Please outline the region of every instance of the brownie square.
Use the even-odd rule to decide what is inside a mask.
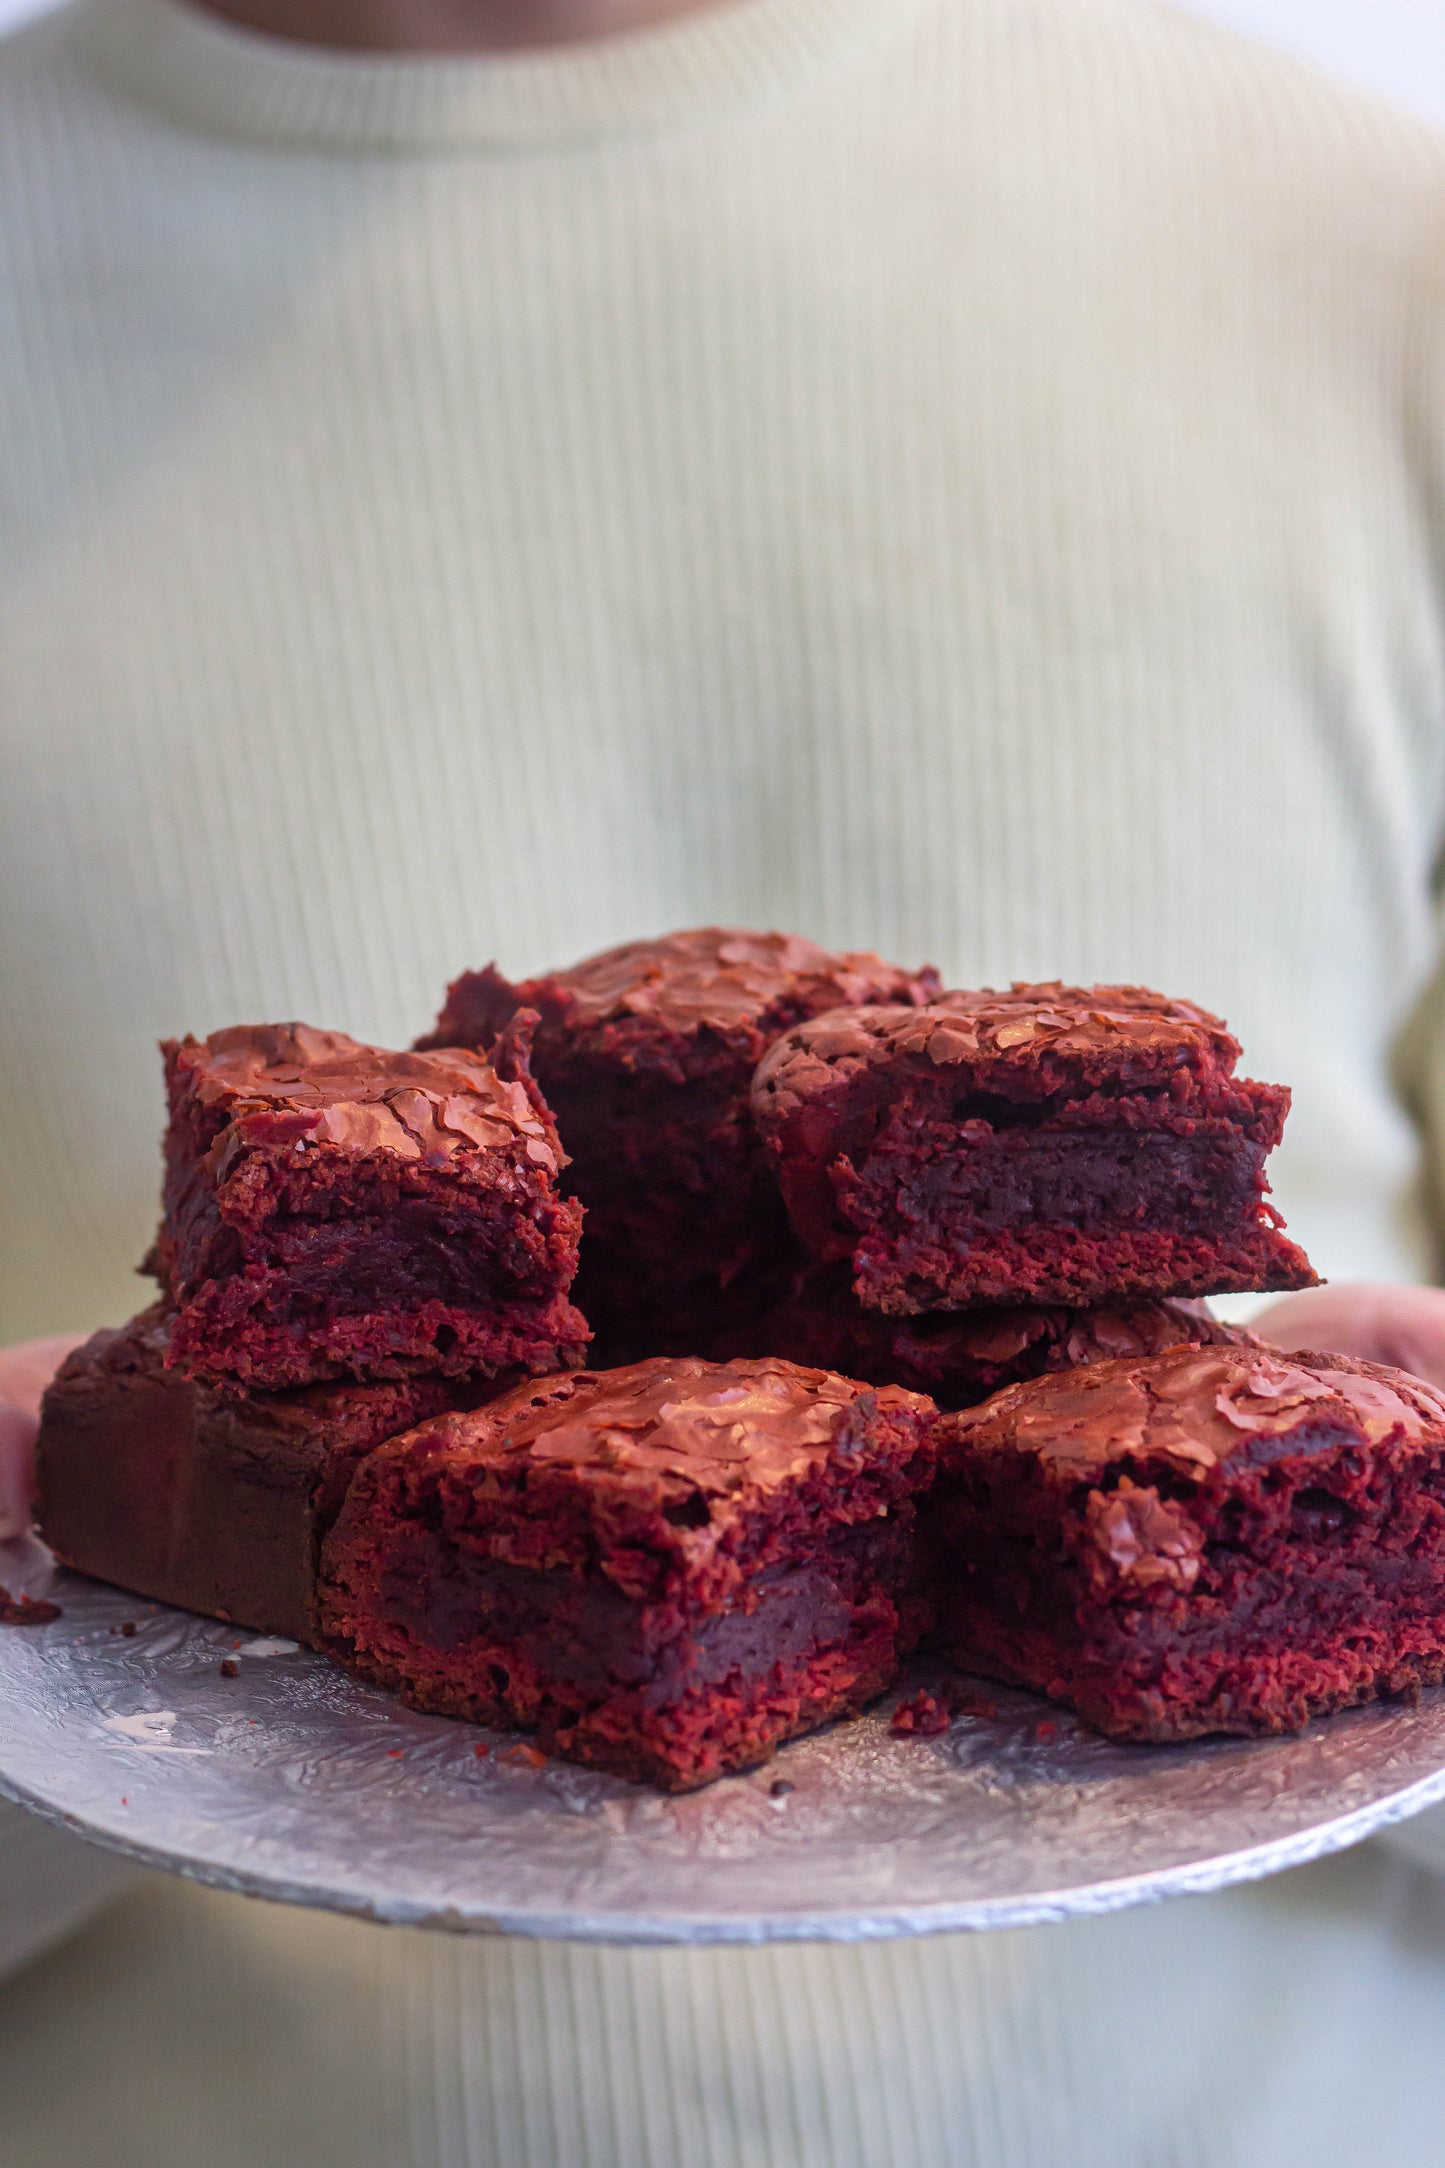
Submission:
[[[326,1646],[350,1667],[424,1709],[534,1732],[553,1753],[679,1791],[760,1761],[783,1740],[860,1707],[887,1687],[924,1621],[913,1592],[913,1495],[931,1475],[930,1403],[894,1388],[876,1390],[774,1360],[725,1364],[663,1359],[522,1386],[471,1415],[441,1417],[380,1448],[363,1464],[321,1552],[320,1616]]]
[[[867,1003],[917,1003],[939,990],[935,971],[905,972],[870,953],[831,953],[795,935],[703,928],[615,948],[572,967],[512,986],[491,967],[457,979],[425,1047],[484,1046],[520,1007],[539,1012],[532,1060],[571,1159],[567,1188],[587,1207],[587,1234],[576,1296],[599,1334],[652,1334],[715,1290],[746,1266],[786,1245],[786,1216],[754,1134],[748,1103],[752,1072],[770,1044],[793,1024],[824,1011]]]
[[[1072,1310],[1056,1305],[1027,1304],[899,1318],[865,1309],[851,1293],[848,1266],[824,1266],[801,1269],[771,1303],[756,1302],[751,1316],[724,1311],[700,1351],[715,1357],[766,1353],[875,1384],[892,1383],[925,1394],[946,1410],[975,1405],[1006,1385],[1045,1373],[1123,1356],[1154,1353],[1175,1345],[1257,1344],[1248,1332],[1222,1324],[1202,1302],[1164,1299]]]
[[[1020,1304],[896,1317],[865,1308],[853,1294],[848,1264],[817,1265],[789,1240],[772,1259],[756,1261],[723,1285],[687,1283],[649,1295],[635,1289],[628,1316],[620,1327],[610,1316],[592,1342],[590,1367],[617,1366],[654,1356],[695,1354],[712,1361],[771,1356],[874,1384],[896,1384],[927,1395],[945,1410],[975,1405],[1003,1386],[1050,1371],[1179,1345],[1258,1344],[1247,1331],[1224,1324],[1199,1300],[1161,1298],[1072,1309],[1056,1304]]]
[[[372,1384],[329,1384],[273,1395],[232,1395],[193,1383],[166,1366],[167,1318],[159,1303],[119,1330],[99,1332],[67,1358],[45,1395],[36,1454],[37,1514],[42,1535],[65,1564],[145,1597],[305,1641],[312,1640],[317,1546],[359,1461],[374,1445],[457,1403],[467,1390],[435,1376]]]
[[[1009,1387],[980,1407],[939,1419],[939,1490],[927,1509],[939,1633],[961,1667],[1032,1687],[1071,1706],[1115,1739],[1174,1741],[1212,1732],[1271,1733],[1295,1730],[1317,1715],[1445,1676],[1445,1398],[1415,1377],[1342,1356],[1221,1347],[1118,1360]]]
[[[785,1034],[758,1066],[751,1097],[756,1125],[777,1173],[797,1235],[819,1260],[849,1259],[859,1300],[892,1315],[1026,1301],[1080,1306],[1138,1298],[1312,1285],[1314,1274],[1266,1201],[1265,1157],[1279,1139],[1290,1096],[1285,1088],[1235,1077],[1239,1046],[1216,1017],[1140,988],[1045,985],[949,996],[922,1009],[872,1007],[815,1019]]]
[[[519,1019],[486,1061],[477,1054],[391,1053],[300,1024],[238,1027],[165,1047],[170,1109],[159,1273],[176,1306],[168,1360],[191,1376],[258,1389],[284,1388],[331,1378],[549,1371],[582,1358],[588,1328],[566,1296],[576,1268],[581,1208],[556,1194],[563,1157],[552,1118],[528,1074],[524,1022]]]

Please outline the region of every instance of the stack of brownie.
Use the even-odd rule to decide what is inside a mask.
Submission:
[[[1238,1044],[1205,1012],[1132,988],[1017,987],[1009,994],[943,994],[935,970],[901,971],[871,954],[830,955],[795,937],[701,929],[613,951],[572,968],[510,986],[492,967],[457,980],[425,1048],[484,1046],[519,1013],[538,1012],[532,1062],[570,1154],[569,1188],[587,1210],[577,1296],[594,1330],[593,1358],[615,1363],[655,1354],[773,1354],[879,1383],[902,1383],[951,1408],[972,1404],[1002,1384],[1052,1368],[1222,1335],[1206,1311],[1177,1297],[1310,1284],[1309,1263],[1272,1225],[1262,1169],[1289,1107],[1287,1090],[1234,1079]]]
[[[313,1638],[317,1545],[367,1452],[425,1418],[488,1398],[518,1379],[580,1363],[588,1327],[567,1296],[577,1262],[582,1207],[557,1195],[564,1158],[553,1120],[527,1069],[527,1018],[517,1019],[488,1055],[383,1052],[305,1025],[242,1027],[164,1047],[169,1103],[162,1226],[146,1267],[160,1279],[164,1298],[118,1331],[100,1332],[67,1360],[47,1395],[36,1461],[40,1528],[63,1560],[145,1595],[290,1636]]]
[[[1201,1296],[1309,1285],[1314,1275],[1267,1202],[1265,1159],[1279,1138],[1289,1094],[1236,1076],[1237,1042],[1205,1011],[1133,987],[944,992],[936,976],[784,936],[703,929],[636,944],[514,986],[489,967],[455,982],[433,1033],[401,1055],[300,1026],[245,1028],[167,1048],[171,1106],[158,1306],[73,1356],[48,1396],[38,1460],[41,1529],[67,1562],[146,1594],[302,1638],[424,1708],[533,1732],[550,1751],[676,1789],[758,1762],[785,1738],[866,1704],[928,1633],[962,1665],[1056,1694],[1117,1737],[1283,1729],[1325,1708],[1440,1676],[1445,1639],[1445,1402],[1401,1375],[1326,1357],[1284,1359],[1212,1319]]]
[[[749,1100],[754,1074],[767,1051],[791,1028],[828,1013],[886,1004],[912,1012],[941,992],[935,970],[904,971],[869,953],[832,954],[796,936],[700,928],[625,947],[513,986],[490,967],[457,979],[424,1049],[485,1046],[521,1012],[538,1014],[533,1053],[537,1077],[566,1141],[571,1192],[586,1206],[586,1236],[576,1293],[595,1334],[593,1353],[611,1363],[664,1353],[763,1352],[748,1343],[797,1269],[785,1204],[754,1127]]]

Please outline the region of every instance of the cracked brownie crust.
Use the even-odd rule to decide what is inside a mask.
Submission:
[[[1268,1733],[1298,1729],[1313,1716],[1445,1677],[1445,1399],[1415,1377],[1345,1357],[1220,1346],[1110,1362],[1008,1388],[980,1407],[942,1418],[937,1433],[941,1483],[930,1513],[939,1634],[963,1667],[1033,1687],[1071,1705],[1114,1738],[1167,1741],[1213,1732]]]
[[[165,1047],[170,1116],[166,1147],[165,1220],[155,1262],[176,1307],[168,1359],[191,1376],[269,1390],[330,1378],[544,1371],[581,1360],[588,1329],[566,1296],[576,1268],[581,1208],[556,1194],[564,1158],[553,1121],[527,1070],[526,1020],[518,1018],[487,1061],[475,1054],[390,1053],[303,1025],[240,1027]]]
[[[822,1011],[868,1003],[918,1003],[939,991],[937,973],[904,971],[867,952],[833,953],[795,935],[703,927],[626,945],[565,969],[512,986],[491,967],[456,980],[427,1046],[484,1045],[520,1006],[538,1011],[534,1064],[570,1157],[568,1188],[587,1208],[587,1234],[577,1298],[601,1335],[664,1326],[672,1300],[723,1286],[748,1264],[787,1243],[786,1216],[754,1134],[748,1097],[753,1071],[770,1044],[791,1026]]]
[[[1024,1304],[896,1318],[863,1308],[851,1292],[847,1265],[798,1269],[768,1303],[759,1299],[743,1319],[725,1315],[706,1351],[715,1355],[768,1353],[875,1383],[892,1382],[929,1395],[942,1409],[974,1406],[1006,1385],[1042,1374],[1123,1356],[1155,1353],[1176,1345],[1255,1344],[1249,1332],[1223,1324],[1199,1301],[1165,1300],[1116,1303],[1075,1310],[1056,1305]]]
[[[1279,1140],[1290,1097],[1285,1088],[1236,1078],[1237,1041],[1207,1012],[1133,987],[1069,988],[1053,984],[946,997],[916,1011],[874,1007],[817,1018],[788,1032],[760,1063],[751,1093],[754,1117],[802,1243],[821,1261],[848,1258],[861,1302],[894,1315],[1023,1300],[1070,1305],[1312,1284],[1314,1274],[1266,1201],[1265,1156]]]
[[[423,1708],[535,1732],[549,1751],[679,1790],[762,1760],[780,1741],[861,1706],[887,1687],[924,1622],[914,1593],[914,1494],[931,1475],[930,1403],[896,1388],[877,1389],[777,1361],[713,1363],[664,1359],[522,1387],[472,1414],[428,1423],[371,1455],[323,1548],[320,1605],[326,1643],[349,1665]]]

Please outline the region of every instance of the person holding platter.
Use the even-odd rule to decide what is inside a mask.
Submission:
[[[0,309],[7,457],[0,511],[0,1198],[0,1445],[16,1522],[35,1398],[65,1339],[128,1314],[154,1186],[153,1038],[279,1014],[405,1045],[454,971],[494,953],[519,973],[674,925],[757,924],[937,964],[955,985],[1042,978],[1156,984],[1230,1017],[1255,1072],[1296,1086],[1277,1200],[1330,1283],[1269,1313],[1276,1340],[1374,1355],[1445,1382],[1445,1298],[1435,1288],[1445,1081],[1434,881],[1445,824],[1445,146],[1427,127],[1169,8],[1107,0],[74,0],[0,46]],[[457,1942],[268,1908],[121,1869],[10,1809],[0,1823],[0,1960],[16,1968],[0,1992],[0,2148],[17,2160],[90,2162],[850,2168],[870,2164],[1425,2163],[1439,2150],[1445,1931],[1431,1877],[1377,1847],[1246,1891],[1051,1929],[876,1948],[656,1952]]]

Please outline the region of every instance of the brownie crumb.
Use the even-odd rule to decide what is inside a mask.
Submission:
[[[24,1595],[12,1596],[8,1590],[0,1586],[0,1625],[36,1625],[48,1623],[62,1616],[62,1608],[53,1602]]]
[[[219,1666],[220,1675],[225,1678],[234,1679],[240,1677],[240,1665],[232,1658],[225,1658]]]
[[[484,1742],[474,1746],[473,1751],[475,1757],[479,1759],[487,1757],[491,1750],[490,1745]]]
[[[545,1766],[547,1756],[537,1748],[525,1743],[517,1743],[502,1751],[498,1757],[499,1762],[514,1767],[536,1769]]]
[[[770,1787],[770,1796],[774,1799],[782,1799],[792,1794],[796,1787],[791,1781],[781,1778],[773,1781]]]
[[[934,1737],[946,1732],[950,1725],[952,1713],[948,1699],[927,1690],[922,1690],[893,1710],[889,1728],[895,1736]]]
[[[138,1626],[134,1620],[126,1620],[121,1623],[120,1630],[122,1637],[133,1638],[138,1635]]]

